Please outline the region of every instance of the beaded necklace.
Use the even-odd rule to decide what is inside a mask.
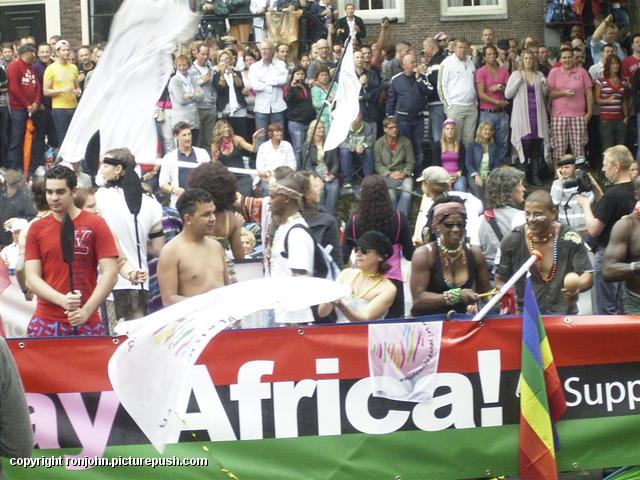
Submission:
[[[540,261],[536,261],[534,265],[539,277],[545,284],[549,284],[554,278],[557,271],[558,261],[559,227],[559,223],[553,221],[551,234],[543,239],[539,239],[535,237],[527,231],[526,237],[527,239],[527,245],[530,252],[534,251],[534,240],[538,243],[545,243],[551,236],[553,239],[553,248],[552,267],[548,276],[544,276],[539,265]]]
[[[462,257],[463,264],[466,264],[466,258],[463,247],[462,242],[454,249],[447,248],[443,243],[441,238],[439,235],[437,238],[437,245],[441,253],[443,260],[445,266],[451,265],[457,260]]]

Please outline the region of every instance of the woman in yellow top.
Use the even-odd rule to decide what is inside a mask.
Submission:
[[[355,264],[357,268],[348,268],[340,272],[336,280],[339,283],[352,285],[352,296],[330,303],[321,304],[318,308],[318,315],[323,318],[329,316],[336,308],[338,312],[339,322],[350,322],[369,321],[383,319],[394,301],[396,294],[396,286],[383,275],[390,268],[386,261],[392,254],[392,244],[385,234],[373,230],[365,233],[356,240],[348,240],[355,245],[356,260]]]

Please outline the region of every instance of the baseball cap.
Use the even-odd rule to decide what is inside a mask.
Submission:
[[[419,182],[424,181],[433,184],[450,184],[451,178],[448,172],[444,168],[437,166],[431,166],[426,168],[422,171],[422,175],[415,181]]]
[[[444,41],[448,39],[448,37],[446,33],[441,31],[437,33],[436,33],[433,38],[437,41]]]

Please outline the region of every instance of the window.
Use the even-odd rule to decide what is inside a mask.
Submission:
[[[353,3],[356,9],[355,14],[363,19],[367,23],[379,23],[385,17],[391,18],[396,17],[400,22],[404,22],[404,0],[339,0],[338,4],[340,16],[344,16],[344,6],[349,3]]]
[[[441,13],[442,17],[454,17],[459,20],[462,17],[473,17],[473,19],[478,19],[478,16],[496,18],[494,17],[507,18],[507,0],[440,0],[441,4]]]
[[[89,0],[90,39],[91,43],[103,42],[107,41],[112,20],[114,15],[122,2],[122,0]]]

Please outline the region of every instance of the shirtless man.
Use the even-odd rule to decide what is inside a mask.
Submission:
[[[158,278],[163,305],[167,306],[197,295],[229,284],[224,251],[219,242],[207,236],[213,233],[215,222],[215,206],[209,193],[201,189],[187,189],[179,199],[176,206],[183,221],[184,229],[161,250],[158,265]]]
[[[640,315],[640,211],[637,205],[632,213],[623,217],[614,224],[608,245],[604,253],[603,264],[603,274],[605,281],[626,281],[625,287],[626,293],[624,303],[624,314]],[[635,199],[640,201],[640,177],[636,177],[633,181]]]

